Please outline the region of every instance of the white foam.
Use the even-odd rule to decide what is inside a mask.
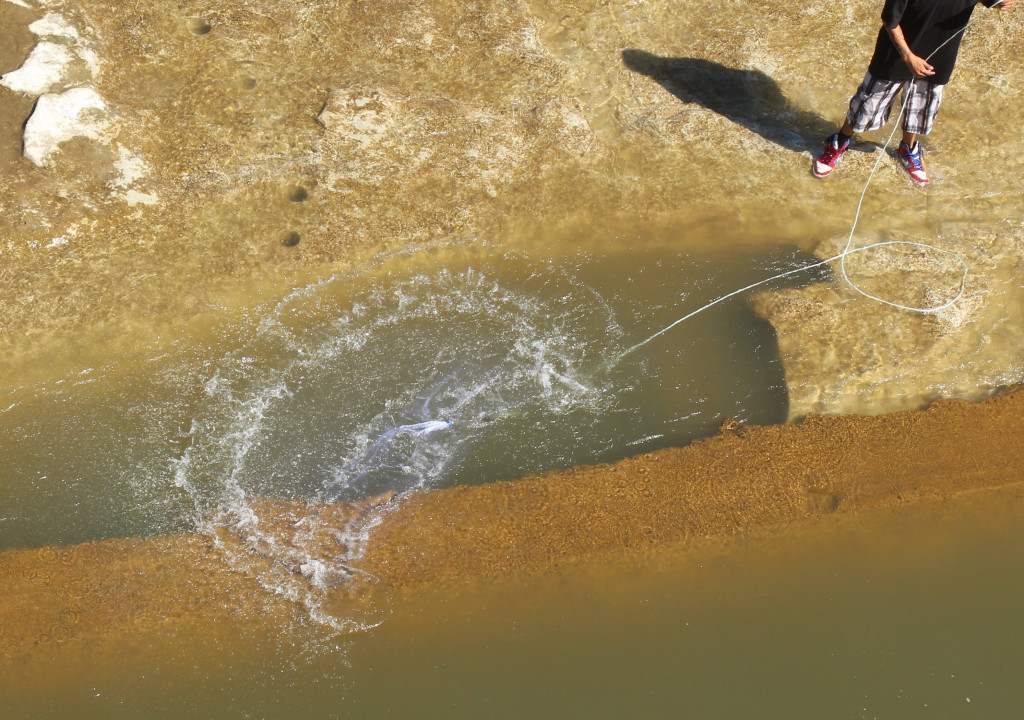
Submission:
[[[311,619],[342,631],[376,624],[334,604],[340,593],[350,597],[375,579],[357,569],[367,539],[390,505],[380,505],[340,527],[325,527],[315,504],[289,527],[260,521],[259,505],[249,502],[249,492],[265,493],[268,482],[321,502],[372,497],[390,491],[403,492],[450,483],[482,438],[495,438],[513,425],[529,422],[538,404],[555,416],[593,405],[608,394],[588,389],[579,368],[588,346],[569,331],[583,311],[593,312],[593,297],[561,296],[557,308],[514,285],[508,286],[486,272],[441,270],[377,283],[353,294],[349,277],[336,276],[294,291],[261,320],[251,341],[228,356],[206,377],[204,403],[191,426],[189,445],[173,464],[174,482],[193,499],[199,527],[206,527],[234,568],[251,574],[266,590],[305,605]],[[317,537],[336,537],[340,551],[325,552]],[[241,542],[219,542],[217,532],[230,534]]]

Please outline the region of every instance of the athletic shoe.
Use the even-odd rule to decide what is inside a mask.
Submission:
[[[826,139],[824,149],[822,153],[814,162],[812,166],[812,171],[815,176],[820,177],[824,177],[830,174],[834,169],[838,162],[849,146],[851,140],[847,139],[841,141],[839,133],[835,133]]]
[[[920,143],[916,140],[913,147],[908,146],[906,142],[901,142],[896,152],[896,156],[907,173],[914,182],[919,185],[926,185],[929,181],[922,160],[922,149]]]

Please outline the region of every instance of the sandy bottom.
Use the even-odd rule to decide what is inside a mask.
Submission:
[[[319,509],[323,533],[308,540],[324,552],[335,539],[331,531],[368,511],[380,517],[359,564],[360,576],[374,582],[345,582],[324,591],[320,609],[352,617],[426,593],[443,594],[471,584],[515,581],[529,575],[636,560],[649,551],[671,547],[699,547],[741,534],[793,532],[812,523],[834,523],[858,514],[888,511],[903,504],[942,501],[967,493],[1021,486],[1024,470],[1019,461],[1024,430],[1024,392],[1014,389],[983,402],[939,401],[926,410],[871,417],[810,417],[800,424],[762,427],[724,426],[721,435],[689,446],[635,457],[607,466],[591,466],[508,482],[459,487],[388,501],[374,508],[335,505]],[[144,539],[116,539],[73,546],[7,550],[0,554],[0,654],[11,689],[42,668],[73,668],[86,661],[112,663],[137,651],[150,653],[196,639],[226,647],[257,637],[287,637],[299,627],[310,633],[307,609],[293,599],[267,591],[237,560],[248,552],[249,568],[274,561],[242,547],[229,533],[219,535],[188,534]],[[266,504],[260,516],[284,534],[308,505]]]

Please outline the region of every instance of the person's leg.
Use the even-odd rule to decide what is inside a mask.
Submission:
[[[850,102],[849,109],[840,131],[826,138],[824,149],[812,165],[812,171],[816,177],[823,177],[830,174],[848,147],[853,134],[879,128],[888,121],[892,105],[900,86],[899,82],[876,79],[868,72]]]
[[[907,83],[903,93],[910,93],[905,102],[903,125],[903,140],[896,152],[897,158],[913,181],[921,185],[929,183],[929,179],[923,163],[923,151],[918,140],[920,135],[928,134],[933,127],[941,101],[944,86],[932,84],[924,78]]]
[[[926,79],[918,79],[907,83],[904,92],[910,94],[909,99],[905,99],[906,107],[903,119],[903,141],[912,147],[920,136],[928,134],[932,130],[941,103],[944,86],[932,84]]]
[[[919,90],[921,89],[916,81],[910,81],[905,84],[903,90],[903,99],[906,104],[903,120],[903,132],[902,143],[913,149],[918,138],[919,120],[915,115],[920,107],[920,103]],[[914,127],[914,132],[909,129]],[[906,96],[910,94],[909,100]]]
[[[856,93],[851,99],[849,108],[844,125],[844,130],[850,130],[849,134],[859,133],[879,129],[888,122],[896,96],[901,86],[899,82],[875,78],[868,72]]]
[[[843,124],[839,131],[842,136],[848,140],[854,135],[854,131],[851,124],[849,119],[845,118]]]

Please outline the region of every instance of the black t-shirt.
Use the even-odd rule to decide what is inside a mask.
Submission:
[[[869,70],[874,77],[889,80],[908,80],[914,77],[912,72],[901,57],[886,30],[899,26],[910,49],[917,55],[928,60],[935,70],[935,74],[926,78],[931,83],[942,85],[948,83],[956,60],[964,28],[968,23],[975,7],[979,2],[989,7],[994,6],[998,0],[886,0],[882,13],[883,26],[879,33]]]

